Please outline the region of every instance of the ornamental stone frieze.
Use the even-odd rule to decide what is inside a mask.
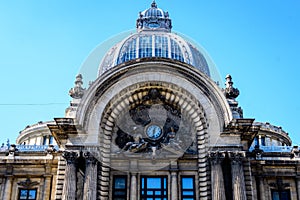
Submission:
[[[35,181],[30,181],[32,180],[28,177],[25,181],[21,181],[17,183],[18,185],[24,188],[30,188],[34,186],[39,185],[39,182]]]

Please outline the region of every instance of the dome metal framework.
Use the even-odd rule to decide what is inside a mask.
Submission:
[[[166,12],[158,8],[155,2],[152,2],[151,7],[139,13],[139,17],[137,20],[137,33],[132,34],[111,48],[104,57],[99,67],[98,76],[99,76],[115,66],[128,61],[148,57],[156,57],[167,58],[183,62],[191,65],[210,77],[210,70],[206,59],[202,53],[192,44],[178,35],[170,31],[172,27],[168,12]]]

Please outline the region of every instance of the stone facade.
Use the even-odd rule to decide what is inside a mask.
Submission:
[[[252,119],[244,118],[242,109],[236,100],[240,91],[233,86],[232,76],[227,75],[225,88],[221,89],[209,75],[209,67],[204,60],[197,62],[197,55],[203,55],[187,42],[177,44],[171,33],[171,21],[167,12],[161,11],[154,1],[150,8],[141,13],[137,21],[138,31],[141,35],[131,39],[143,40],[147,37],[161,42],[179,55],[162,54],[164,48],[157,50],[162,56],[137,57],[126,60],[123,54],[107,66],[108,56],[103,61],[99,75],[86,89],[82,88],[82,74],[76,77],[75,86],[70,91],[72,100],[64,118],[56,118],[50,122],[40,122],[23,130],[17,140],[17,145],[3,146],[0,152],[0,199],[8,200],[12,199],[91,200],[126,199],[131,200],[154,199],[184,200],[189,199],[237,200],[300,199],[300,168],[299,147],[293,146],[288,134],[281,128],[267,123],[256,122]],[[113,49],[122,49],[131,44],[127,39],[125,45],[120,44]],[[152,46],[158,47],[160,43],[151,42]],[[170,40],[163,43],[163,37]],[[151,55],[157,52],[153,49]]]

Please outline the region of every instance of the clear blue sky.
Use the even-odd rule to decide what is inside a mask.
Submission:
[[[74,79],[86,57],[99,44],[114,35],[127,30],[135,28],[135,21],[139,13],[150,6],[151,0],[139,1],[135,0],[86,1],[56,0],[34,1],[1,1],[0,6],[0,79],[1,90],[0,107],[0,143],[5,142],[8,137],[13,144],[21,129],[27,125],[42,121],[51,120],[55,117],[63,117],[65,109],[69,103],[68,91],[73,85]],[[300,144],[300,128],[299,123],[300,103],[299,81],[300,73],[300,1],[296,0],[247,0],[216,0],[208,1],[200,0],[174,1],[156,0],[158,6],[163,9],[169,11],[173,24],[173,29],[192,38],[205,48],[217,66],[222,77],[229,73],[233,76],[234,85],[241,91],[238,100],[244,111],[244,118],[254,118],[258,121],[265,122],[280,126],[289,133],[295,144]]]

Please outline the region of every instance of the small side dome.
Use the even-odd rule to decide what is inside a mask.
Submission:
[[[143,16],[146,18],[163,18],[164,16],[164,12],[160,9],[157,8],[157,5],[154,1],[151,5],[151,8],[148,9],[143,12]]]

